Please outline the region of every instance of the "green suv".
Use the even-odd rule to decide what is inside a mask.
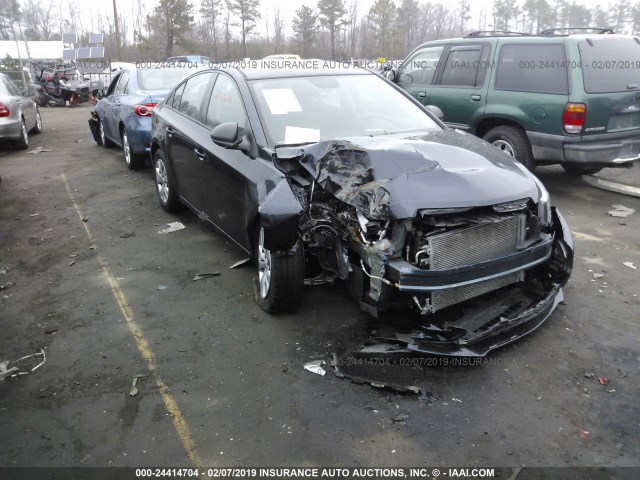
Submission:
[[[445,123],[451,127],[471,132],[515,157],[531,170],[537,165],[560,164],[569,172],[580,174],[596,173],[604,167],[627,166],[640,158],[640,40],[637,36],[617,35],[608,29],[554,29],[533,35],[504,32],[475,32],[463,38],[433,41],[423,44],[411,52],[398,70],[386,72],[385,76],[406,90],[424,105],[436,105],[443,111]],[[576,35],[567,33],[576,30],[585,30]]]

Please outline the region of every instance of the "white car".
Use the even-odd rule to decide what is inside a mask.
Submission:
[[[37,105],[31,97],[26,96],[26,92],[22,92],[16,84],[6,74],[0,73],[0,141],[13,141],[16,149],[25,149],[29,147],[29,133],[40,133],[42,130],[42,119]]]

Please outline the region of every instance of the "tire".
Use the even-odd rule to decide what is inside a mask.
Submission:
[[[43,131],[42,120],[41,115],[38,108],[36,106],[36,121],[35,126],[31,129],[30,133],[37,134],[41,133]]]
[[[154,170],[154,179],[156,187],[156,193],[161,206],[166,212],[173,213],[180,211],[182,207],[177,195],[173,173],[160,150],[158,150],[154,156],[153,164]]]
[[[123,131],[122,136],[122,142],[123,150],[125,161],[129,170],[139,170],[145,166],[145,157],[139,155],[132,152],[126,131]]]
[[[511,126],[499,126],[490,130],[484,135],[483,139],[492,144],[506,153],[513,157],[525,166],[528,170],[533,171],[536,165],[532,152],[531,146],[525,133],[522,129]]]
[[[574,163],[563,163],[561,165],[564,170],[569,173],[575,175],[592,175],[600,171],[604,168],[595,165],[587,163],[586,164]]]
[[[113,146],[114,145],[112,141],[108,139],[104,130],[104,128],[103,123],[101,119],[99,119],[99,140],[97,141],[98,145],[103,147],[105,148],[109,148]]]
[[[26,125],[24,118],[21,118],[21,135],[19,139],[14,143],[16,149],[23,150],[29,148],[29,142],[28,133]]]
[[[257,274],[254,280],[254,289],[256,300],[261,309],[269,313],[291,312],[299,310],[301,304],[304,284],[304,272],[305,264],[302,244],[298,241],[290,252],[277,252],[273,253],[264,247],[264,230],[260,228],[257,235],[257,242],[255,251],[257,268]]]

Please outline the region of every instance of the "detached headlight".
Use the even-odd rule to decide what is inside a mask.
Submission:
[[[545,226],[549,226],[551,223],[551,212],[550,197],[548,192],[546,188],[538,178],[534,176],[540,195],[540,197],[537,205],[538,213],[538,218],[541,225]]]

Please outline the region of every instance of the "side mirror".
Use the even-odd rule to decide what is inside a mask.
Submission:
[[[383,77],[387,79],[388,80],[393,82],[395,78],[395,71],[392,69],[387,69],[382,73]]]
[[[216,144],[225,148],[237,148],[241,141],[238,137],[239,130],[238,128],[238,124],[234,122],[226,122],[218,125],[211,131],[211,138]]]
[[[442,121],[444,118],[444,112],[438,107],[434,105],[427,105],[426,108],[429,112],[433,114],[438,120]]]

